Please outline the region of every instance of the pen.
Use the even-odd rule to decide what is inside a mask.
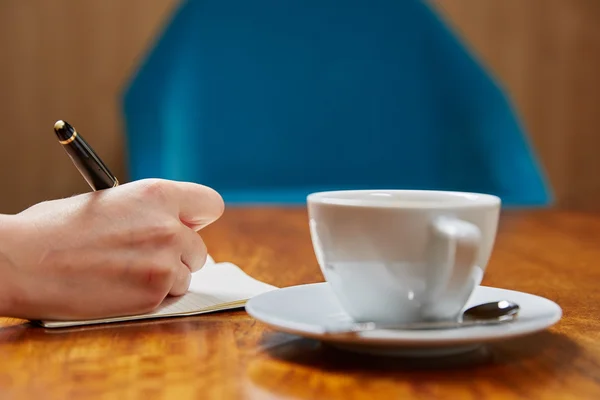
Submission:
[[[94,191],[115,187],[119,184],[117,179],[84,139],[70,124],[62,120],[58,120],[54,126],[54,130],[58,138],[59,142],[65,150],[83,177]]]

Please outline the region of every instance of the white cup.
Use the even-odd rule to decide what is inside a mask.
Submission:
[[[343,308],[357,322],[405,323],[432,320],[452,320],[457,319],[475,287],[480,284],[494,245],[501,203],[498,197],[485,194],[439,191],[407,190],[349,190],[313,193],[307,197],[311,237],[315,253],[323,275]]]

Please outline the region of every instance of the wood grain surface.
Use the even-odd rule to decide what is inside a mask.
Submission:
[[[600,277],[600,215],[551,211],[510,211],[502,215],[496,247],[483,284],[529,292],[554,300],[563,307],[564,318],[549,330],[518,339],[492,344],[481,354],[426,361],[360,356],[334,350],[317,342],[274,331],[249,317],[243,310],[183,318],[61,330],[46,330],[15,319],[0,319],[0,395],[2,399],[314,399],[600,399],[600,293],[596,290]],[[312,252],[305,209],[232,208],[226,211],[222,219],[203,232],[209,251],[217,261],[232,261],[256,278],[281,287],[323,281]]]

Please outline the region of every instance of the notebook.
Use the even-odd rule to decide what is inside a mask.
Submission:
[[[204,267],[197,272],[193,274],[189,289],[185,295],[177,297],[167,297],[159,307],[152,312],[138,315],[89,320],[77,320],[61,321],[51,320],[33,321],[47,328],[58,328],[138,320],[143,320],[159,318],[195,315],[243,307],[247,300],[262,293],[277,289],[277,287],[257,280],[251,277],[234,264],[227,262],[221,262],[217,263],[209,257]]]

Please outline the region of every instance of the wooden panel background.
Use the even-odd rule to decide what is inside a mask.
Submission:
[[[594,210],[600,209],[600,159],[597,155],[600,144],[600,114],[598,110],[600,99],[600,1],[596,0],[435,0],[441,12],[502,83],[511,96],[552,183],[559,207]]]
[[[179,0],[1,0],[0,5],[0,46],[4,55],[0,61],[0,117],[4,129],[0,137],[0,178],[4,184],[0,192],[0,212],[13,213],[44,199],[68,196],[88,189],[53,137],[52,126],[57,119],[66,119],[78,127],[119,176],[126,179],[119,98],[122,86],[133,72],[137,62],[170,15]],[[434,4],[504,85],[513,99],[554,187],[559,207],[600,209],[600,158],[596,154],[600,146],[600,115],[597,111],[600,100],[600,0],[435,0]]]
[[[89,190],[58,143],[53,132],[54,121],[64,118],[78,128],[115,174],[122,178],[125,174],[121,113],[119,106],[122,87],[136,67],[136,63],[150,45],[155,34],[169,17],[178,0],[0,0],[0,47],[4,56],[0,60],[0,119],[4,130],[0,137],[0,176],[3,186],[0,190],[0,212],[6,213],[17,212],[34,203],[51,198],[63,197]]]

